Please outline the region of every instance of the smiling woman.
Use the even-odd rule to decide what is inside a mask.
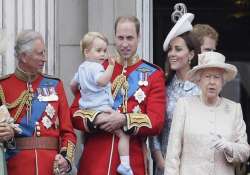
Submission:
[[[169,132],[173,115],[173,111],[175,107],[177,101],[180,97],[196,95],[200,93],[200,91],[197,85],[187,80],[187,72],[198,63],[198,53],[200,53],[200,43],[191,31],[192,27],[191,23],[194,18],[194,15],[190,13],[186,13],[179,19],[175,25],[168,34],[163,45],[163,50],[166,51],[166,62],[168,66],[167,74],[166,89],[167,94],[166,98],[168,102],[166,108],[165,125],[159,136],[153,137],[150,141],[152,155],[156,165],[155,171],[155,175],[163,175],[164,165],[164,160],[166,157],[166,152],[168,141]]]

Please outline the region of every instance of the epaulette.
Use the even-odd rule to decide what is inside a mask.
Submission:
[[[59,78],[52,75],[45,74],[41,74],[43,77],[51,79],[60,80]]]
[[[8,75],[4,75],[0,77],[0,81],[3,80],[4,80],[10,77],[12,75],[10,74],[6,74]]]
[[[150,65],[152,67],[153,67],[158,70],[162,71],[162,68],[156,65],[149,62],[145,60],[142,60],[144,63]]]

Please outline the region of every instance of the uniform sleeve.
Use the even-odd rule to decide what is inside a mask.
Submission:
[[[246,126],[244,120],[243,121],[243,116],[241,106],[238,102],[236,105],[235,119],[237,120],[233,123],[235,124],[234,127],[235,128],[234,133],[234,141],[232,144],[233,151],[233,155],[230,155],[225,152],[224,153],[228,162],[243,162],[247,160],[250,154],[250,148],[247,142]]]
[[[86,132],[91,132],[96,130],[96,129],[93,124],[93,121],[98,114],[100,114],[100,112],[99,111],[89,110],[80,110],[79,107],[80,92],[78,91],[70,108],[70,110],[71,120],[74,128],[81,131]]]
[[[165,163],[165,168],[164,175],[179,175],[180,173],[180,157],[182,152],[183,146],[183,137],[185,121],[185,117],[186,113],[185,108],[185,103],[183,99],[181,98],[177,101],[176,106],[173,115],[172,125],[171,126],[169,138]]]
[[[70,112],[68,104],[64,90],[63,86],[61,81],[58,83],[57,90],[59,98],[58,114],[59,120],[60,133],[61,143],[61,153],[63,150],[66,154],[65,156],[71,161],[72,161],[75,148],[76,140],[76,136],[74,132],[70,117]]]
[[[146,127],[134,127],[133,130],[132,134],[141,135],[143,136],[158,135],[163,127],[165,114],[166,97],[165,90],[165,81],[163,72],[159,70],[157,70],[154,74],[150,76],[148,81],[150,81],[150,89],[148,93],[146,94],[147,98],[146,103],[146,110],[145,114],[141,114],[141,120],[148,124],[148,126]],[[139,118],[138,114],[134,114],[132,113],[128,115],[127,116],[127,121],[140,120],[136,119]],[[138,117],[135,119],[133,119],[133,117]]]
[[[70,112],[72,123],[74,128],[82,131],[86,130],[84,128],[84,122],[83,118],[79,117],[73,117],[74,113],[78,110],[79,110],[79,103],[80,95],[80,91],[78,91],[74,99],[72,105],[71,103]]]

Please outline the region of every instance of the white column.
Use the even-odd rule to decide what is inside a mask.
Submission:
[[[23,0],[19,0],[15,2],[17,2],[17,33],[18,33],[23,30],[23,9],[24,11],[23,6]]]
[[[48,0],[48,12],[47,27],[48,31],[47,32],[47,39],[48,57],[48,74],[54,75],[55,73],[55,64],[56,60],[55,53],[55,0]]]
[[[33,27],[33,19],[34,15],[33,12],[34,8],[33,7],[33,2],[34,4],[33,0],[23,0],[23,5],[22,3],[23,10],[22,10],[23,12],[22,17],[23,15],[23,20],[22,18],[23,24],[23,29],[32,29]],[[13,5],[12,9],[14,7]],[[5,0],[7,1],[9,0]]]
[[[153,34],[152,29],[152,7],[152,1],[148,0],[137,0],[136,3],[136,14],[141,23],[141,39],[140,44],[137,51],[139,55],[140,55],[146,60],[150,62],[153,62],[152,53],[152,45],[151,43],[153,42],[152,37]]]
[[[35,0],[34,2],[35,4],[34,3],[35,10],[34,8],[35,12],[35,29],[34,27],[35,31],[36,31],[41,33],[44,39],[46,36],[46,7],[45,3],[46,5],[46,0]]]
[[[14,71],[15,65],[14,49],[15,33],[15,0],[5,0],[3,1],[4,17],[4,27],[5,27],[8,40],[7,45],[7,49],[3,63],[3,73],[6,74],[11,73]]]
[[[34,0],[34,14],[35,12],[34,18],[35,16],[34,23],[35,23],[34,26],[34,30],[41,33],[42,37],[44,38],[45,46],[46,47],[47,47],[46,32],[46,0]],[[48,64],[46,64],[44,68],[44,71],[42,72],[47,72]]]
[[[0,0],[0,26],[3,30],[3,9],[2,11],[3,7],[3,0]],[[0,77],[3,73],[3,67],[2,69],[3,65],[3,58],[1,54],[0,56]]]

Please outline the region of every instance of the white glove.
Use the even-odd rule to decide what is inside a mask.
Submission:
[[[227,141],[225,138],[218,134],[219,135],[215,135],[215,138],[211,141],[213,141],[213,147],[217,149],[217,150],[224,151],[232,156],[233,154],[233,148],[231,142]]]

